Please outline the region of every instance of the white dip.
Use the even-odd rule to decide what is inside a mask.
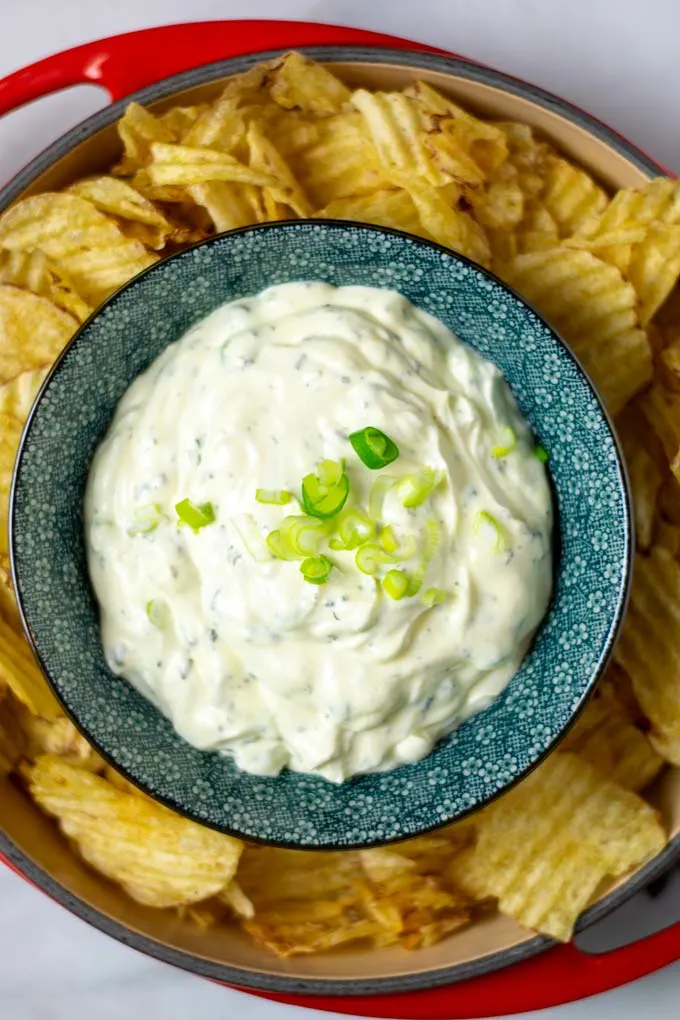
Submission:
[[[534,441],[500,372],[400,295],[379,289],[296,282],[223,306],[169,347],[127,391],[92,465],[85,502],[89,569],[101,610],[103,644],[110,666],[159,706],[189,743],[231,755],[241,770],[272,776],[285,767],[339,782],[354,774],[382,770],[425,757],[437,740],[492,701],[514,676],[548,604],[551,590],[551,502],[546,469],[534,453]],[[323,459],[343,460],[350,483],[348,503],[367,511],[371,489],[383,474],[396,478],[429,468],[439,473],[437,488],[416,509],[403,507],[404,485],[389,487],[378,511],[382,529],[390,523],[402,549],[412,535],[417,551],[403,563],[380,565],[374,577],[357,570],[354,551],[320,550],[335,564],[326,584],[308,583],[299,563],[269,556],[265,537],[288,515],[303,513],[296,501],[284,506],[257,503],[256,489],[300,491],[301,482]],[[369,426],[380,429],[398,445],[400,457],[380,470],[368,470],[349,443],[348,435]],[[389,568],[417,574],[432,529],[438,539],[419,593],[394,600],[379,582]],[[195,531],[179,521],[175,505],[188,498],[194,506],[211,503],[215,521]],[[429,607],[422,598],[432,587],[447,595],[443,603]]]

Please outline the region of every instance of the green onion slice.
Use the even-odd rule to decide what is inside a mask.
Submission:
[[[175,508],[180,524],[186,524],[196,533],[201,529],[215,521],[215,515],[213,506],[211,502],[196,505],[187,498],[175,504]]]
[[[431,518],[426,521],[425,528],[425,539],[423,551],[418,566],[410,579],[408,595],[412,596],[418,594],[421,588],[430,564],[436,553],[441,541],[441,530],[438,523],[435,519]]]
[[[147,617],[153,626],[161,630],[166,622],[167,612],[164,603],[158,600],[149,600],[146,605],[146,613]]]
[[[255,493],[255,497],[256,501],[262,504],[275,505],[285,505],[291,502],[293,498],[293,494],[287,490],[273,490],[258,488]]]
[[[353,550],[375,537],[376,525],[367,515],[355,509],[343,510],[336,524],[336,534],[328,543],[331,549],[340,551],[345,550]]]
[[[149,503],[136,508],[133,515],[134,521],[127,530],[128,536],[135,536],[149,533],[154,531],[158,526],[162,518],[162,510],[160,505],[155,503]]]
[[[245,512],[231,517],[231,521],[245,549],[253,559],[259,562],[265,562],[271,559],[271,555],[262,532],[253,515]]]
[[[442,481],[444,477],[443,473],[438,472],[431,468],[426,467],[418,471],[403,477],[399,483],[398,487],[402,505],[406,508],[415,508],[421,506]]]
[[[399,457],[399,450],[395,443],[384,433],[378,429],[370,426],[354,432],[349,435],[349,440],[353,448],[365,466],[372,470],[378,470],[390,464]]]
[[[507,456],[516,449],[517,443],[517,439],[516,434],[512,428],[507,427],[503,431],[502,436],[502,440],[500,444],[492,448],[491,452],[493,457],[498,458],[503,458]]]
[[[317,553],[321,542],[329,533],[329,525],[318,519],[302,515],[292,515],[284,518],[277,530],[270,533],[267,538],[267,545],[269,549],[277,558],[290,560],[313,556]]]
[[[383,589],[388,596],[394,600],[398,600],[402,598],[407,594],[409,587],[409,577],[401,570],[391,569],[385,576],[382,581],[382,585]]]
[[[540,444],[535,446],[533,452],[535,457],[542,463],[547,463],[549,456],[547,450]]]
[[[424,592],[421,598],[422,603],[426,606],[430,608],[441,604],[447,600],[450,594],[443,589],[435,587],[431,587]]]
[[[474,531],[479,532],[483,527],[487,530],[492,529],[494,536],[495,550],[500,553],[506,549],[506,531],[502,524],[490,513],[486,511],[479,511],[474,527]]]
[[[305,512],[314,518],[326,519],[335,516],[343,509],[349,493],[349,479],[344,469],[344,463],[325,460],[319,464],[318,474],[308,474],[302,481],[302,501]]]
[[[306,581],[312,584],[319,585],[323,584],[327,582],[333,568],[332,562],[325,555],[319,555],[307,558],[300,564],[300,571]]]
[[[376,543],[366,543],[357,549],[355,560],[356,566],[361,572],[370,576],[375,575],[381,565],[392,565],[403,561],[414,555],[417,549],[417,544],[414,536],[408,536],[397,551],[392,553],[387,552],[382,546]]]
[[[381,475],[376,479],[371,488],[369,496],[369,515],[373,520],[378,521],[382,517],[384,501],[389,492],[400,482],[400,477],[393,475]]]
[[[390,558],[388,562],[402,562],[414,556],[417,551],[417,543],[416,539],[413,535],[409,535],[400,541],[397,537],[392,526],[387,524],[382,530],[380,538],[380,544]]]

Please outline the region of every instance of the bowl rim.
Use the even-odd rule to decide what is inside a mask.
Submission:
[[[629,475],[617,431],[598,391],[579,359],[562,337],[526,299],[492,272],[466,256],[438,243],[396,229],[348,220],[306,218],[259,223],[216,234],[160,259],[134,276],[102,302],[75,332],[52,365],[36,396],[23,429],[13,471],[9,503],[9,554],[12,580],[24,633],[43,674],[60,707],[78,730],[106,762],[150,798],[191,821],[240,840],[283,849],[315,851],[354,850],[394,845],[464,820],[507,793],[534,772],[559,745],[584,711],[612,657],[626,613],[630,596],[635,552],[634,513]],[[565,724],[551,738],[534,760],[509,781],[479,802],[448,818],[404,835],[367,842],[349,843],[325,842],[321,845],[265,838],[231,828],[200,816],[151,789],[131,773],[105,750],[65,702],[38,647],[38,642],[30,626],[17,561],[15,512],[17,492],[26,448],[33,424],[51,384],[69,353],[78,343],[91,323],[110,308],[120,296],[151,274],[196,250],[208,249],[223,239],[258,233],[267,233],[305,226],[335,230],[353,228],[364,234],[385,235],[407,240],[421,248],[432,250],[458,261],[502,289],[518,304],[532,313],[581,376],[595,401],[613,444],[623,492],[622,523],[626,536],[622,567],[624,579],[609,631],[597,663],[593,666],[587,686]],[[535,633],[540,633],[553,599],[552,592],[550,603]]]

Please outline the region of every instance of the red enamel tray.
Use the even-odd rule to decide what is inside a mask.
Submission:
[[[444,51],[395,37],[355,29],[308,23],[242,20],[166,26],[103,39],[51,56],[0,80],[0,115],[38,98],[73,85],[91,83],[103,86],[114,102],[147,85],[177,73],[221,59],[272,49],[322,45],[355,45],[440,53]],[[368,1017],[397,1018],[404,1020],[447,1020],[503,1016],[565,1003],[608,990],[648,974],[680,958],[680,922],[644,940],[600,956],[585,955],[573,945],[560,946],[493,973],[453,985],[412,992],[351,997],[280,994],[247,991],[290,1005]],[[0,855],[6,864],[25,877],[25,873]]]

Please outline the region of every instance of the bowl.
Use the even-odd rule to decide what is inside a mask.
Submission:
[[[449,250],[402,233],[348,222],[309,220],[260,225],[220,235],[152,266],[112,296],[75,336],[45,382],[26,428],[15,472],[10,529],[15,585],[29,638],[58,699],[88,740],[132,782],[179,813],[240,838],[299,848],[363,847],[410,837],[458,819],[479,808],[527,774],[552,747],[586,701],[607,661],[623,615],[631,568],[631,512],[626,479],[615,437],[597,395],[570,350],[526,303],[493,276]],[[153,704],[107,667],[102,650],[97,611],[87,572],[82,515],[83,495],[92,455],[107,431],[118,402],[135,378],[170,344],[217,307],[277,284],[310,279],[338,285],[364,285],[399,291],[416,306],[438,317],[462,340],[501,369],[535,435],[548,450],[556,510],[553,600],[520,670],[493,704],[464,723],[421,761],[335,785],[319,777],[287,771],[272,779],[239,771],[230,758],[198,750],[183,740]]]

